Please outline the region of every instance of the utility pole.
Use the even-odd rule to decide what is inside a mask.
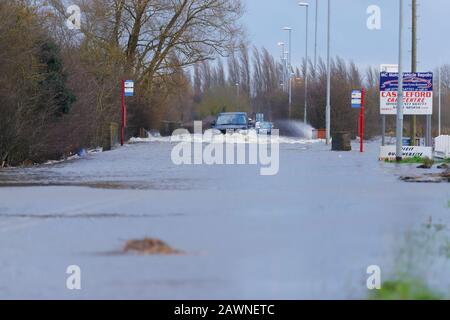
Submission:
[[[305,89],[305,96],[304,119],[304,123],[307,124],[308,101],[308,71],[309,73],[308,66],[308,12],[309,6],[307,6],[306,9],[306,36],[305,43],[306,41],[305,48],[305,85],[304,83]]]
[[[292,113],[292,29],[289,29],[289,53],[288,60],[288,78],[289,84],[288,82],[289,88],[289,119],[291,119]]]
[[[441,136],[441,82],[442,84],[441,78],[442,74],[441,70],[441,66],[439,65],[439,84],[438,101],[438,114],[439,112],[438,119],[438,135]]]
[[[398,81],[397,104],[397,110],[396,133],[396,157],[397,163],[401,161],[403,157],[403,149],[402,151],[403,143],[403,82],[403,27],[403,0],[399,0],[400,5],[399,28],[399,46]]]
[[[411,71],[413,73],[417,72],[417,0],[412,0],[412,37],[411,60],[411,64],[412,62]],[[410,129],[410,133],[411,145],[414,146],[416,145],[416,137],[417,119],[416,115],[412,115],[411,118]]]
[[[307,3],[301,2],[298,6],[305,7],[306,11],[306,26],[305,35],[306,33],[305,40],[305,71],[304,88],[305,92],[304,93],[305,96],[304,101],[304,122],[306,125],[307,121],[308,97],[308,44],[308,36],[309,14],[309,4]]]
[[[327,40],[327,88],[326,111],[326,143],[330,145],[331,139],[331,77],[330,54],[330,25],[331,15],[330,0],[328,0],[328,13]]]
[[[317,65],[317,46],[318,28],[318,16],[319,0],[316,0],[315,17],[315,41],[314,58],[314,69],[316,69]]]
[[[417,0],[412,0],[412,15],[413,27],[412,29],[413,33],[412,35],[413,45],[412,49],[414,66],[417,67]],[[426,115],[425,130],[425,142],[427,147],[432,147],[432,115]],[[416,130],[416,116],[413,116],[414,130],[414,134]],[[417,72],[417,70],[413,70],[413,72]]]

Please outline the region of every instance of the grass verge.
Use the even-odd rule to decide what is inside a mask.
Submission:
[[[403,279],[387,281],[383,284],[382,289],[371,293],[370,298],[372,300],[440,300],[444,299],[444,297],[430,289],[424,282],[418,279],[413,279],[405,278]]]
[[[447,225],[433,222],[432,217],[418,230],[412,230],[405,233],[404,238],[399,245],[392,272],[382,284],[381,289],[372,291],[368,295],[368,299],[375,300],[441,300],[448,299],[450,296],[445,285],[435,287],[436,282],[436,278],[430,278],[430,269],[435,274],[447,274],[450,261],[450,240]],[[447,284],[449,278],[444,276],[440,281]]]

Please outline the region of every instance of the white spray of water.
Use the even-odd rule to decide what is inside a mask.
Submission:
[[[189,134],[185,135],[177,135],[170,137],[160,137],[150,136],[147,138],[132,138],[128,141],[131,143],[137,143],[152,142],[167,143],[190,142],[205,143],[214,142],[221,143],[226,138],[222,134],[215,136],[213,136],[212,141],[204,139],[203,135],[197,134]],[[262,139],[258,139],[257,135],[250,135],[237,133],[226,135],[233,143],[241,144],[245,144],[254,143],[263,144],[270,143],[270,140]],[[319,141],[304,138],[290,137],[282,136],[277,137],[273,137],[273,141],[277,142],[281,144],[308,144],[317,142]],[[268,138],[270,139],[270,135]]]
[[[275,127],[280,129],[281,136],[276,138],[276,142],[283,144],[305,144],[318,142],[318,140],[313,140],[313,127],[300,121],[288,120],[283,120],[275,122]],[[163,137],[158,134],[149,134],[147,138],[134,138],[130,139],[130,143],[149,142],[163,142],[167,143],[174,142],[205,142],[202,134],[188,134],[179,136]],[[236,143],[268,143],[263,140],[259,139],[253,129],[253,134],[244,134],[236,133],[232,134],[233,138],[232,140]],[[213,140],[222,141],[223,137],[218,131],[217,137],[213,137]]]
[[[305,123],[301,121],[291,120],[281,120],[276,123],[282,133],[282,134],[297,138],[301,138],[309,140],[313,139],[313,132],[314,128],[308,124],[305,124]]]

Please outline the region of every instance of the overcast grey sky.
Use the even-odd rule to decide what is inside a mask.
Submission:
[[[398,46],[399,0],[331,0],[332,20],[331,24],[332,56],[339,56],[347,60],[352,60],[362,68],[369,65],[378,66],[383,63],[398,63]],[[293,27],[293,65],[300,65],[301,60],[304,56],[305,30],[305,9],[298,6],[298,2],[307,2],[311,4],[309,11],[310,21],[310,58],[313,57],[315,7],[316,0],[245,0],[247,11],[243,19],[247,27],[248,37],[252,44],[258,47],[264,46],[277,57],[281,56],[281,51],[276,44],[281,41],[288,43],[287,32],[280,29],[285,26]],[[450,63],[450,0],[418,0],[418,39],[418,71],[430,71],[440,63]],[[326,57],[326,36],[327,0],[318,0],[319,4],[318,50],[318,56]],[[411,31],[411,0],[405,0],[405,57],[408,69],[410,65]],[[378,5],[381,9],[381,30],[372,31],[367,28],[366,21],[369,16],[366,12],[369,5]]]

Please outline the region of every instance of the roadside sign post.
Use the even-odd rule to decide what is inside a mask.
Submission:
[[[365,108],[365,90],[366,89],[362,88],[361,104],[360,117],[360,151],[361,153],[364,152],[364,138],[365,122],[364,118]]]
[[[403,115],[419,115],[428,116],[433,114],[433,72],[409,72],[399,73],[397,68],[382,67],[380,75],[380,114],[384,117],[388,115],[396,115],[400,113],[398,120],[398,129],[396,140],[395,153],[393,153],[392,146],[382,144],[380,151],[380,159],[396,159],[411,158],[415,156],[423,156],[432,157],[432,149],[429,145],[425,148],[415,145],[414,141],[411,141],[411,146],[405,146],[401,121]],[[403,77],[398,75],[403,73]],[[383,127],[383,132],[385,131],[385,127]]]
[[[403,77],[399,77],[399,72],[380,72],[380,113],[387,115],[396,115],[398,107],[396,103],[400,102],[403,106],[403,115],[432,115],[433,111],[433,72],[403,73]],[[403,99],[397,99],[398,96],[399,82],[403,83],[402,89],[403,95]]]
[[[363,88],[360,90],[353,90],[352,93],[352,108],[359,109],[360,109],[358,124],[358,132],[360,139],[360,153],[364,152],[364,115],[365,109],[364,105],[365,101],[365,89]]]
[[[125,106],[125,83],[126,82],[122,81],[122,104],[121,115],[122,113],[121,120],[121,146],[125,145],[124,144],[124,140],[125,122],[125,111],[126,113]]]
[[[381,65],[380,66],[380,72],[393,72],[398,73],[398,65],[396,64],[383,64]],[[385,146],[386,144],[386,116],[385,114],[381,114],[381,118],[382,136],[382,146]]]
[[[127,122],[126,113],[125,97],[130,97],[134,96],[134,82],[131,80],[122,80],[122,106],[121,127],[121,146],[125,145],[124,144],[125,136],[126,120]]]

